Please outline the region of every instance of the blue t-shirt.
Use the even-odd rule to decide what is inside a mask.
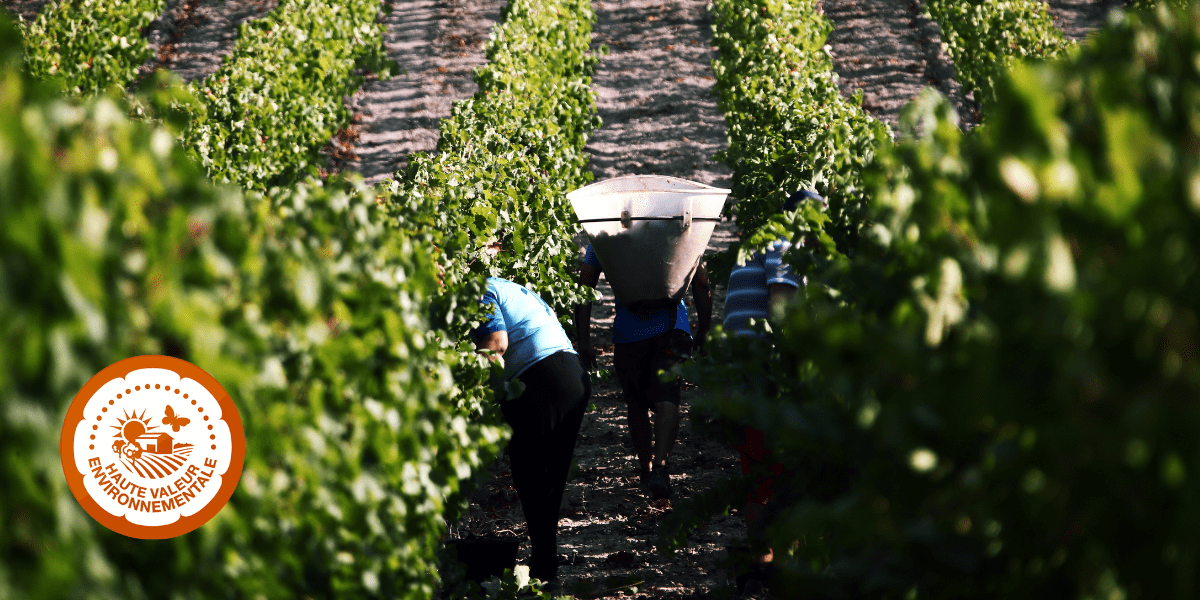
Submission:
[[[783,261],[783,255],[792,246],[787,240],[779,240],[764,252],[756,253],[745,265],[735,266],[731,272],[727,290],[725,309],[726,315],[724,326],[726,330],[739,334],[753,333],[747,324],[750,319],[766,319],[769,315],[769,299],[768,286],[774,284],[784,284],[798,288],[802,282],[793,274],[789,265]]]
[[[494,305],[493,313],[474,332],[477,339],[500,330],[508,333],[508,347],[504,355],[505,379],[513,379],[544,358],[561,351],[575,352],[570,341],[553,311],[539,295],[519,285],[504,279],[489,277],[487,281],[487,290],[480,304]]]
[[[676,311],[666,308],[651,310],[639,313],[635,313],[624,306],[621,302],[617,301],[612,336],[614,344],[635,342],[650,338],[669,331],[673,316],[675,323],[674,328],[690,334],[689,318],[686,306],[681,298]],[[603,272],[603,268],[593,250],[589,244],[583,261]]]

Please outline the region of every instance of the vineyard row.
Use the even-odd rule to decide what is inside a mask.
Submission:
[[[209,183],[191,148],[176,143],[170,127],[126,120],[116,102],[100,96],[64,112],[52,90],[18,72],[20,49],[16,29],[5,30],[6,145],[30,149],[4,168],[6,218],[4,237],[5,280],[36,270],[43,285],[5,289],[3,331],[14,349],[0,385],[8,412],[28,417],[4,422],[5,445],[16,456],[47,456],[57,435],[52,427],[69,392],[105,363],[127,355],[165,353],[187,357],[222,381],[236,399],[246,425],[249,460],[229,509],[198,533],[170,542],[134,542],[88,524],[47,461],[5,463],[3,479],[17,484],[6,498],[5,515],[23,514],[23,527],[5,528],[3,584],[37,597],[107,590],[114,595],[223,594],[276,597],[345,595],[431,596],[445,515],[463,507],[462,486],[497,454],[506,431],[489,423],[491,367],[460,338],[476,315],[477,286],[469,275],[488,269],[465,255],[493,242],[498,223],[511,231],[501,242],[534,257],[542,270],[521,263],[520,274],[550,276],[570,259],[559,239],[572,224],[560,203],[554,220],[535,213],[572,186],[585,184],[581,150],[586,132],[597,126],[590,89],[590,9],[579,3],[513,2],[497,30],[476,98],[460,104],[445,130],[458,129],[466,143],[455,149],[448,134],[438,157],[414,159],[411,174],[391,183],[386,202],[354,182],[307,179],[289,188],[245,192]],[[353,44],[313,31],[331,6],[287,4],[257,26],[294,36],[293,51],[316,39],[309,66],[243,45],[200,90],[234,79],[252,63],[285,76],[256,96],[263,101],[307,106],[284,93],[299,89],[340,102],[343,90],[320,87],[329,78],[319,58]],[[191,124],[254,122],[250,96],[221,106],[221,92]],[[162,117],[193,105],[179,91],[159,86],[137,104]],[[238,165],[269,175],[304,169],[305,150],[285,163]],[[517,278],[512,260],[489,266],[496,273]],[[440,208],[453,199],[471,210],[451,215]],[[581,297],[571,283],[562,305]],[[58,203],[43,200],[56,189]],[[438,325],[428,325],[431,305]]]

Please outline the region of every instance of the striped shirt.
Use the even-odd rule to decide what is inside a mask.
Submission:
[[[726,330],[739,334],[752,334],[748,321],[752,319],[763,320],[769,316],[769,302],[768,285],[783,284],[798,288],[802,282],[792,273],[789,265],[783,261],[783,255],[792,247],[789,241],[779,240],[764,252],[757,253],[744,265],[733,267],[727,288],[724,326]]]

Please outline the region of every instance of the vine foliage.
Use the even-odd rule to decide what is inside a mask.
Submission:
[[[119,597],[430,597],[438,580],[435,559],[447,507],[459,504],[463,484],[497,454],[506,432],[472,420],[452,406],[454,362],[433,341],[426,312],[438,286],[429,250],[390,225],[395,219],[360,182],[311,182],[258,194],[213,185],[167,128],[128,119],[124,108],[109,98],[67,100],[20,70],[19,32],[7,22],[0,23],[0,148],[21,148],[0,154],[0,274],[0,449],[10,458],[0,463],[0,595],[45,598],[103,595]],[[67,489],[57,457],[57,435],[69,401],[87,379],[113,361],[140,354],[168,354],[190,360],[216,377],[230,393],[246,425],[247,461],[239,487],[224,510],[203,528],[178,539],[154,541],[132,540],[108,531],[83,514]]]
[[[1053,23],[1045,3],[1035,0],[923,0],[925,16],[939,23],[943,47],[955,65],[956,77],[966,91],[974,92],[975,101],[988,106],[996,97],[995,85],[1015,61],[1025,59],[1048,59],[1063,56],[1073,45]]]
[[[153,54],[141,32],[165,9],[165,0],[63,0],[48,2],[24,31],[26,49],[25,60],[28,71],[40,78],[52,78],[77,95],[89,95],[105,91],[114,86],[122,90],[136,79],[139,69]]]
[[[716,338],[709,359],[684,371],[708,391],[699,408],[764,431],[768,446],[790,469],[761,536],[776,549],[779,590],[804,590],[807,597],[1103,597],[1152,598],[1194,596],[1200,588],[1200,522],[1192,515],[1198,491],[1200,405],[1199,305],[1200,149],[1200,73],[1191,58],[1200,50],[1200,11],[1161,7],[1151,12],[1122,14],[1066,61],[1017,65],[995,83],[995,103],[985,124],[964,135],[947,101],[929,92],[905,110],[900,143],[882,142],[865,177],[870,209],[853,256],[829,242],[792,252],[791,262],[810,279],[805,295],[772,323],[773,341]],[[679,508],[661,532],[665,543],[679,543],[698,512],[695,506]],[[739,500],[734,489],[722,502],[707,497],[709,511]]]

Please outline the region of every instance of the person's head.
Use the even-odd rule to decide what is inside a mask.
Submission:
[[[811,201],[819,203],[823,205],[827,203],[825,199],[814,191],[806,189],[801,189],[790,195],[784,203],[782,207],[783,211],[788,212],[796,210],[803,201]]]
[[[796,210],[800,206],[802,202],[815,202],[823,207],[828,203],[825,199],[814,191],[805,189],[801,189],[790,195],[782,207],[783,211],[788,212]],[[802,246],[812,248],[816,248],[818,244],[816,236],[810,232],[798,243]]]

